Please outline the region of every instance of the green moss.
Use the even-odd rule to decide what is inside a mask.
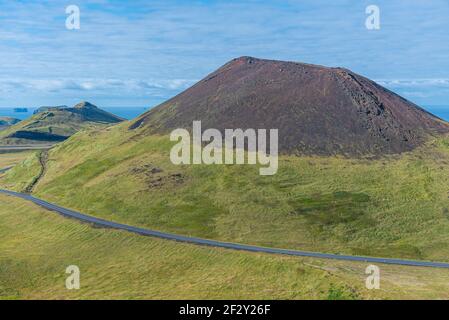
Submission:
[[[328,291],[328,295],[327,300],[347,300],[356,299],[357,295],[349,289],[348,291],[348,288],[340,287],[333,285],[331,285]]]

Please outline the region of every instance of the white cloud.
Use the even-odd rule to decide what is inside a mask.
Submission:
[[[74,90],[79,91],[109,92],[113,89],[115,93],[120,92],[143,94],[150,92],[155,93],[168,93],[185,89],[193,84],[198,80],[190,79],[178,79],[156,80],[140,80],[132,79],[128,80],[112,79],[0,79],[0,92],[8,92],[17,90],[30,93],[33,92],[43,91],[58,92]]]
[[[0,59],[3,63],[1,77],[18,80],[0,80],[0,92],[10,92],[0,98],[7,104],[24,104],[47,103],[47,99],[74,99],[85,94],[102,95],[99,100],[111,105],[118,99],[129,99],[129,103],[147,104],[149,95],[167,99],[192,83],[190,79],[201,78],[232,58],[244,55],[345,67],[371,78],[443,78],[441,83],[409,80],[385,80],[383,84],[394,89],[418,87],[422,85],[439,90],[447,87],[449,43],[447,39],[449,5],[447,0],[422,1],[418,0],[398,1],[379,0],[382,24],[380,32],[368,32],[364,26],[366,5],[371,3],[364,0],[356,3],[349,0],[330,2],[325,0],[283,1],[205,1],[139,0],[131,1],[80,0],[75,3],[81,8],[81,31],[70,31],[65,28],[65,7],[68,3],[55,0],[44,1],[0,1]],[[57,92],[69,92],[68,96],[57,96]],[[141,100],[135,101],[134,96],[142,96]],[[406,90],[413,93],[421,90]]]
[[[431,87],[436,88],[441,87],[445,88],[449,88],[449,79],[439,78],[434,79],[382,79],[374,80],[380,85],[392,88],[427,88]]]

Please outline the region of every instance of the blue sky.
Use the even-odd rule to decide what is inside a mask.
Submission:
[[[345,67],[373,79],[420,105],[449,105],[449,0],[385,0],[287,1],[109,1],[104,0],[86,1],[0,1],[0,106],[34,106],[58,104],[73,104],[81,100],[91,101],[100,106],[152,106],[180,92],[229,60],[242,55]],[[78,5],[81,11],[81,30],[67,30],[65,26],[67,5]],[[371,4],[379,5],[381,30],[367,30],[365,8]]]

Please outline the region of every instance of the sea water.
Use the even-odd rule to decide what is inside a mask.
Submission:
[[[111,113],[128,120],[135,118],[149,110],[149,108],[143,107],[102,107],[101,109]],[[27,108],[27,112],[15,112],[13,108],[0,107],[0,117],[11,117],[23,120],[30,117],[37,108],[32,108],[34,107]]]
[[[129,120],[137,117],[145,112],[149,110],[149,108],[141,107],[102,107],[103,110],[107,111],[125,119]],[[0,116],[6,116],[20,119],[22,120],[30,117],[37,108],[27,108],[29,112],[14,112],[14,108],[8,108],[0,107]],[[449,122],[449,105],[447,106],[428,106],[423,108],[437,116]]]
[[[444,120],[449,121],[449,106],[430,106],[428,107],[424,107],[426,110],[430,112]]]

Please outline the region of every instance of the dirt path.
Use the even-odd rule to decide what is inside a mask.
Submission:
[[[38,175],[33,180],[25,189],[24,192],[29,194],[30,192],[31,194],[34,188],[40,180],[45,174],[46,172],[46,164],[48,160],[48,150],[42,150],[39,154],[39,161],[41,168],[41,169]]]

